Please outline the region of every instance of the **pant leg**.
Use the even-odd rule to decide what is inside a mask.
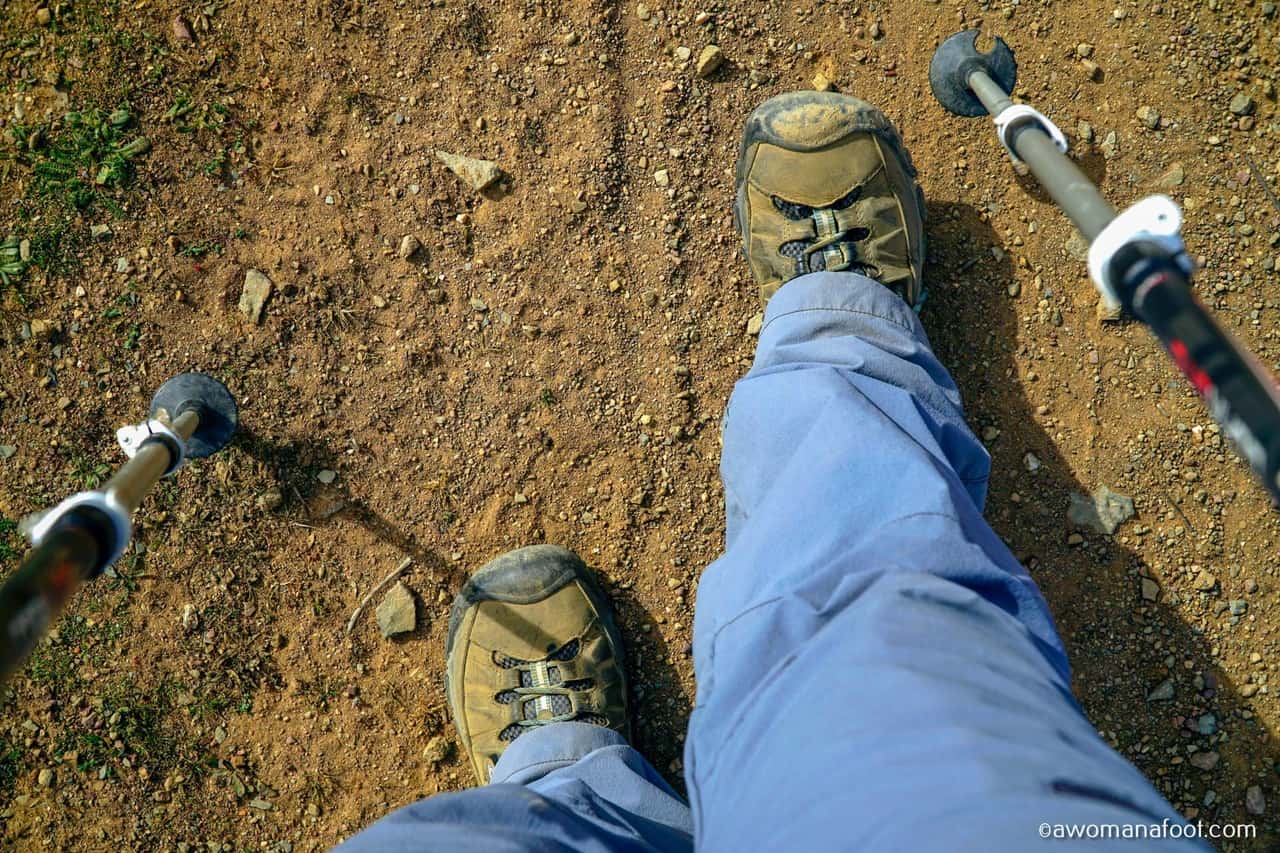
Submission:
[[[708,850],[881,850],[1024,851],[1038,846],[1042,822],[1127,824],[1182,820],[1136,769],[1104,744],[1071,696],[1066,655],[1035,584],[981,517],[990,459],[964,422],[957,388],[933,355],[915,315],[891,292],[859,274],[821,273],[792,280],[771,299],[754,367],[735,389],[725,418],[722,463],[727,515],[727,553],[704,573],[698,592],[694,642],[698,694],[686,746],[686,770],[699,846]],[[1113,841],[1121,850],[1166,849],[1155,842]]]
[[[496,765],[490,785],[459,792],[432,796],[390,814],[338,848],[341,853],[407,853],[411,851],[587,851],[692,851],[692,820],[688,806],[622,736],[610,730],[583,723],[556,723],[528,732],[510,745]]]

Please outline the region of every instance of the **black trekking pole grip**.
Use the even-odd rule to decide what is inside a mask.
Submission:
[[[1115,266],[1127,265],[1117,291],[1125,307],[1148,326],[1202,399],[1232,444],[1261,480],[1276,502],[1280,501],[1280,387],[1262,365],[1214,320],[1192,290],[1188,275],[1176,261],[1157,252],[1143,257],[1140,246],[1135,252],[1116,257]]]

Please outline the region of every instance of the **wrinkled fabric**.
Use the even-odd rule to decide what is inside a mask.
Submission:
[[[476,850],[844,850],[873,851],[1180,850],[1205,848],[1188,840],[1044,840],[1042,825],[1135,824],[1183,827],[1183,820],[1135,768],[1104,744],[1071,695],[1067,659],[1044,600],[1029,576],[982,518],[990,458],[965,423],[956,386],[934,356],[915,314],[889,290],[856,273],[815,273],[790,281],[770,300],[753,368],[735,389],[725,418],[722,463],[727,518],[726,553],[704,572],[698,589],[694,643],[697,700],[686,739],[685,768],[691,811],[644,760],[611,731],[573,723],[552,724],[521,737],[504,753],[489,787],[429,798],[392,814],[342,846],[343,851]]]

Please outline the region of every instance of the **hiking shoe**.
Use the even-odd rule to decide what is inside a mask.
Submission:
[[[625,676],[621,641],[610,607],[591,572],[577,555],[556,546],[540,545],[520,549],[498,556],[468,580],[454,602],[448,629],[446,691],[453,719],[480,784],[487,784],[496,763],[508,744],[534,728],[564,721],[579,721],[607,727],[629,736]]]
[[[804,91],[777,95],[759,106],[748,119],[741,142],[736,177],[735,219],[743,238],[745,255],[765,301],[790,278],[820,270],[860,272],[888,286],[914,308],[921,302],[924,253],[924,199],[915,181],[915,169],[895,129],[880,111],[855,97],[833,92]]]

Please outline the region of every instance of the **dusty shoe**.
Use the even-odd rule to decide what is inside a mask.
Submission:
[[[469,579],[453,604],[448,632],[446,690],[452,716],[480,784],[486,784],[500,755],[511,742],[534,727],[570,720],[602,725],[629,735],[622,647],[611,609],[594,578],[580,558],[561,547],[542,545],[523,548],[499,556]]]
[[[880,111],[855,97],[832,92],[804,91],[775,96],[757,108],[747,121],[740,148],[736,179],[735,218],[743,237],[746,258],[766,300],[786,282],[800,274],[822,270],[846,270],[864,273],[891,288],[913,307],[920,304],[924,255],[924,206],[911,161],[895,129]]]

